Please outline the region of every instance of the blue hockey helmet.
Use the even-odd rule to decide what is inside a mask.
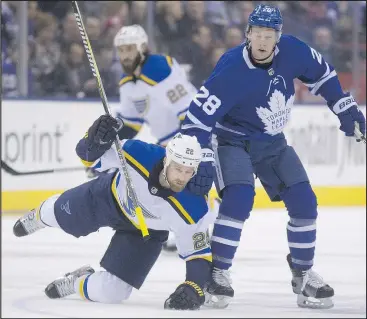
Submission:
[[[249,16],[246,32],[250,31],[250,27],[255,26],[261,27],[265,27],[273,29],[281,33],[283,25],[283,21],[282,16],[280,10],[276,7],[268,5],[260,4],[255,7],[255,8]]]

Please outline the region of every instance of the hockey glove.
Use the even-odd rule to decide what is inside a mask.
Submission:
[[[202,151],[203,157],[196,174],[191,179],[187,185],[188,190],[197,195],[207,195],[211,188],[213,183],[214,175],[215,171],[214,166],[214,155],[213,151],[205,147]]]
[[[341,125],[340,125],[339,129],[344,132],[346,136],[355,136],[355,122],[359,125],[359,130],[364,136],[366,132],[366,122],[365,118],[363,114],[358,107],[353,97],[349,93],[347,96],[341,99],[334,104],[331,108],[332,110],[338,117]],[[361,141],[357,138],[357,142]]]
[[[165,302],[164,307],[165,309],[180,310],[199,310],[200,306],[204,304],[205,298],[203,290],[195,283],[191,281],[186,281],[178,286],[174,293],[171,294],[169,298]]]

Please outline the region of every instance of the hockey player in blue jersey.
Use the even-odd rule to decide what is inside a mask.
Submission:
[[[115,232],[100,264],[104,271],[95,271],[91,266],[84,266],[50,283],[44,291],[49,298],[60,298],[75,294],[86,300],[104,303],[118,303],[129,298],[133,288],[139,289],[156,261],[170,230],[176,235],[179,256],[186,262],[186,279],[169,297],[164,304],[164,309],[199,309],[204,302],[203,286],[210,276],[212,258],[207,227],[214,222],[215,215],[208,213],[206,197],[194,195],[186,189],[186,184],[193,176],[203,156],[201,147],[196,138],[178,133],[171,139],[165,148],[137,140],[122,140],[122,147],[128,167],[130,178],[138,197],[139,205],[142,209],[151,238],[145,242],[140,232],[141,226],[136,215],[126,178],[120,171],[121,165],[113,142],[122,127],[118,120],[108,115],[101,115],[89,129],[85,137],[80,140],[76,148],[77,154],[87,166],[102,171],[117,167],[117,172],[105,174],[95,179],[47,199],[36,209],[27,213],[16,222],[13,229],[15,235],[19,237],[25,236],[48,227],[58,228],[75,237],[86,236],[102,227],[112,227]]]
[[[340,120],[340,130],[350,137],[355,136],[355,126],[365,135],[365,118],[351,94],[343,92],[335,70],[317,51],[295,37],[282,34],[283,21],[279,8],[261,4],[250,14],[246,31],[247,42],[228,51],[221,57],[211,75],[202,86],[190,105],[181,129],[184,134],[196,136],[204,149],[211,146],[215,158],[215,169],[211,162],[200,163],[198,172],[187,186],[193,193],[204,194],[208,192],[214,179],[218,193],[222,200],[211,240],[213,259],[212,277],[207,286],[208,306],[225,307],[234,295],[228,270],[231,266],[240,240],[242,228],[252,209],[254,200],[254,175],[259,178],[271,201],[283,201],[288,211],[287,237],[290,252],[287,259],[292,275],[292,288],[297,297],[299,307],[322,308],[332,307],[333,289],[312,269],[316,242],[317,201],[304,168],[294,149],[288,145],[283,130],[289,120],[295,93],[293,81],[298,77],[314,95],[320,94],[326,101],[329,108]]]

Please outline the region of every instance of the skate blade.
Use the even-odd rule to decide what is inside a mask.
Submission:
[[[207,307],[218,309],[222,309],[227,308],[232,298],[227,296],[219,295],[213,295],[206,293],[205,294],[205,299],[204,306]]]
[[[311,297],[306,297],[301,294],[297,296],[297,302],[298,306],[302,308],[319,309],[329,309],[333,307],[334,306],[333,302],[331,298],[322,298],[318,299]]]

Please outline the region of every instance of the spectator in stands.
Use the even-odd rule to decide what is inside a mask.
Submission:
[[[11,50],[9,56],[2,60],[2,97],[20,97],[21,95],[19,89],[18,83],[17,70],[18,52],[15,50]],[[27,97],[33,96],[33,87],[34,89],[33,76],[31,66],[31,61],[34,57],[34,46],[30,44],[28,52],[29,63],[28,74],[28,88]]]
[[[85,60],[85,54],[84,49],[82,45],[78,43],[72,43],[68,48],[68,50],[63,56],[57,68],[58,78],[54,81],[54,85],[57,86],[57,90],[58,96],[72,97],[77,98],[75,97],[81,98],[85,96],[83,85],[90,75],[88,71],[88,66]]]
[[[82,43],[82,42],[79,30],[76,21],[75,16],[73,12],[69,12],[65,17],[63,21],[62,22],[61,31],[60,29],[58,41],[65,52],[69,52],[69,47],[72,43],[76,42],[77,43]]]
[[[142,26],[146,31],[147,29],[147,23],[146,25],[147,19],[147,1],[133,1],[130,9],[131,23],[129,24],[138,24]]]
[[[158,45],[159,51],[162,51],[176,58],[179,63],[183,63],[185,58],[182,54],[182,48],[185,44],[186,37],[188,32],[183,21],[184,13],[181,1],[171,1],[168,3],[161,3],[158,8],[159,8],[156,18],[156,24],[159,32]]]
[[[106,45],[105,41],[101,38],[101,22],[99,18],[91,16],[87,16],[85,20],[85,26],[88,37],[91,43],[94,54],[99,54],[101,49]],[[112,46],[112,43],[108,45]]]
[[[38,3],[38,8],[43,12],[48,13],[54,16],[58,21],[62,21],[70,10],[72,9],[70,1],[52,1],[46,0],[44,1],[37,1]]]
[[[219,47],[215,47],[212,51],[212,53],[210,57],[210,62],[212,70],[213,70],[220,58],[227,50],[227,48],[223,46],[217,46]]]
[[[195,30],[194,30],[191,41],[186,43],[186,44],[182,49],[185,54],[186,59],[185,63],[191,64],[193,67],[190,76],[192,84],[198,89],[199,89],[205,79],[211,74],[212,68],[209,57],[211,56],[213,48],[213,39],[211,30],[208,25],[201,25]]]
[[[194,30],[195,30],[200,26],[204,24],[209,24],[209,22],[205,14],[205,1],[181,1],[184,3],[185,7],[185,13],[183,19],[183,21],[184,27],[187,33],[187,35],[189,38]],[[170,1],[169,4],[170,6]]]
[[[313,38],[312,45],[314,49],[321,53],[326,60],[327,61],[334,66],[333,49],[334,51],[332,33],[330,29],[328,27],[324,26],[318,26],[320,27],[316,27],[313,31]]]
[[[244,32],[247,25],[248,19],[248,17],[255,7],[252,1],[234,1],[234,2],[228,5],[228,10],[230,17],[230,24],[232,25],[236,25]]]
[[[227,10],[226,3],[223,1],[207,1],[205,2],[206,6],[206,14],[208,21],[212,28],[213,34],[213,36],[217,39],[219,39],[223,37],[224,28],[229,25],[229,16]]]
[[[1,4],[1,40],[2,56],[2,60],[6,59],[6,58],[12,54],[12,48],[15,44],[16,37],[16,33],[18,32],[19,27],[16,21],[13,10],[7,1],[2,1]]]
[[[231,26],[225,30],[224,41],[226,48],[229,49],[239,45],[244,42],[244,33],[240,28],[235,26]]]
[[[60,49],[60,45],[56,39],[57,23],[56,19],[50,14],[46,13],[42,13],[37,21],[36,30],[37,36],[35,42],[35,58],[34,65],[36,80],[39,84],[40,91],[38,93],[42,96],[52,95],[57,88],[54,85],[54,81],[57,76],[55,72],[57,66],[60,61],[61,52]]]

